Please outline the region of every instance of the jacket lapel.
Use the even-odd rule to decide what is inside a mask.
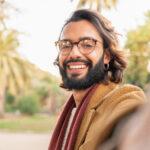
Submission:
[[[89,110],[89,112],[85,114],[85,115],[82,121],[79,132],[75,146],[75,150],[78,150],[79,147],[83,142],[86,135],[86,133],[94,116],[95,112],[95,111],[96,110],[93,109]]]
[[[84,142],[86,135],[87,132],[91,124],[92,120],[94,117],[96,110],[97,106],[101,105],[102,101],[103,103],[103,98],[111,91],[116,87],[116,84],[111,83],[108,85],[100,84],[95,91],[93,95],[90,100],[85,112],[82,122],[80,127],[79,132],[75,146],[75,150],[78,150],[80,146]]]

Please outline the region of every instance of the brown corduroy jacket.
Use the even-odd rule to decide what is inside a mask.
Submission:
[[[141,105],[146,101],[144,93],[141,89],[135,86],[131,85],[119,85],[112,83],[107,84],[109,85],[100,84],[93,95],[92,96],[90,101],[85,112],[85,114],[81,123],[75,146],[75,150],[96,150],[97,146],[100,148],[101,143],[105,141],[106,139],[110,134],[114,126],[117,122],[120,119],[129,112],[131,111],[140,105]]]

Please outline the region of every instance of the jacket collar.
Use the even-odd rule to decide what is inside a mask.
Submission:
[[[108,94],[109,93],[116,87],[117,87],[117,84],[111,82],[107,84],[99,84],[92,97],[91,98],[90,103],[89,101],[88,109],[95,109],[101,104],[103,100]]]

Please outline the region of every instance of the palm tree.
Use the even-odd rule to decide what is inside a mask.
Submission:
[[[7,91],[9,91],[11,94],[16,95],[21,94],[25,92],[27,88],[31,87],[32,83],[33,83],[33,79],[40,80],[44,77],[46,73],[43,71],[42,71],[34,65],[23,58],[22,58],[16,50],[19,45],[19,42],[17,38],[18,34],[18,32],[14,30],[4,29],[6,30],[0,31],[0,115],[4,113],[5,98],[6,92]]]
[[[7,29],[0,31],[0,114],[3,114],[4,110],[4,106],[6,90],[8,90],[14,95],[22,92],[23,90],[29,82],[29,80],[31,77],[31,73],[30,69],[31,67],[26,60],[25,60],[17,53],[16,48],[18,47],[19,43],[17,39],[17,37],[18,33],[14,30],[10,30]]]
[[[109,9],[113,6],[116,6],[116,4],[118,0],[79,0],[77,6],[77,8],[82,8],[83,6],[87,6],[88,8],[98,10],[96,11],[101,11],[103,7],[104,8]]]
[[[0,29],[5,26],[4,23],[4,19],[8,18],[7,17],[5,11],[5,6],[4,2],[5,4],[4,0],[0,0]]]
[[[5,97],[7,89],[12,95],[20,94],[30,85],[32,80],[35,76],[35,74],[37,78],[40,74],[39,72],[40,72],[38,68],[34,67],[36,66],[30,63],[19,55],[19,53],[15,50],[17,49],[19,45],[18,36],[19,33],[15,30],[11,29],[7,29],[6,25],[5,24],[5,19],[7,18],[6,11],[6,7],[7,9],[9,5],[5,3],[5,1],[0,0],[0,115],[3,115],[4,111]]]

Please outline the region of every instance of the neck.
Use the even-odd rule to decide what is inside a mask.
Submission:
[[[75,100],[76,106],[78,106],[82,100],[84,96],[88,90],[89,88],[82,90],[73,90],[73,96]]]

